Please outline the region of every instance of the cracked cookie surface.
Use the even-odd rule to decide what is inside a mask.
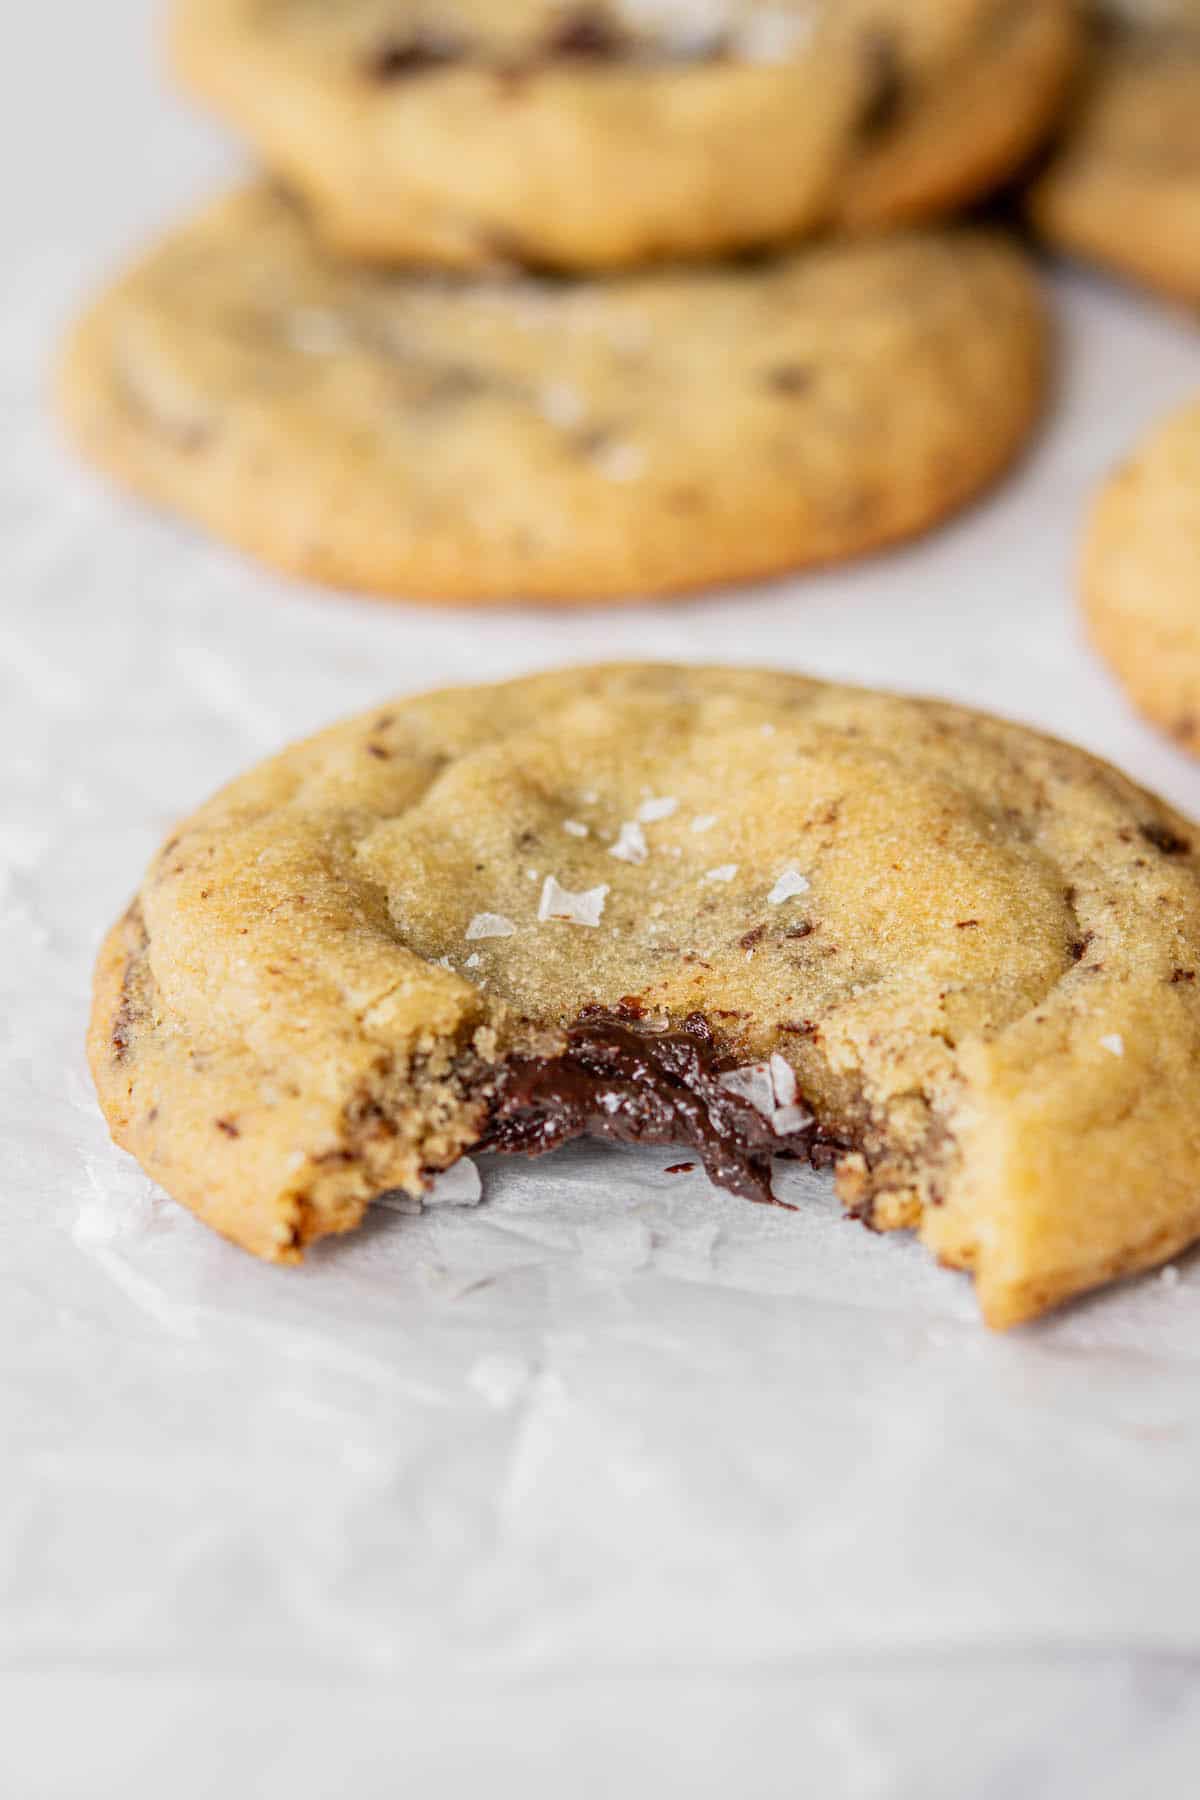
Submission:
[[[831,224],[867,229],[935,215],[1004,179],[1034,146],[1057,110],[1078,46],[1073,0],[604,0],[577,5],[555,0],[342,0],[181,0],[175,15],[174,58],[183,80],[245,132],[272,168],[306,195],[328,240],[352,256],[469,268],[509,261],[579,268],[613,267],[771,243]]]
[[[1108,0],[1101,12],[1084,78],[1057,153],[1031,192],[1031,214],[1041,234],[1054,246],[1188,304],[1200,301],[1200,0]]]
[[[1092,511],[1085,538],[1082,581],[1084,609],[1092,639],[1120,678],[1137,709],[1194,754],[1200,754],[1200,401],[1195,401],[1157,427],[1104,486]]]
[[[582,669],[395,701],[294,747],[232,784],[172,834],[100,955],[89,1049],[100,1098],[114,1135],[178,1200],[257,1255],[292,1262],[316,1238],[353,1228],[380,1191],[422,1192],[430,1177],[476,1147],[540,1150],[584,1129],[634,1141],[694,1143],[720,1181],[760,1198],[771,1147],[834,1161],[844,1201],[876,1228],[914,1227],[944,1263],[973,1271],[988,1322],[1006,1326],[1112,1277],[1164,1260],[1200,1234],[1200,867],[1188,822],[1081,750],[964,709],[762,672],[633,665]]]
[[[385,274],[346,268],[320,253],[298,209],[266,189],[228,197],[166,241],[101,299],[72,337],[60,379],[62,405],[80,445],[99,464],[151,499],[176,508],[274,565],[320,580],[379,593],[474,601],[616,599],[771,574],[812,562],[848,557],[926,528],[974,496],[1020,449],[1040,412],[1046,334],[1036,281],[1017,249],[982,235],[931,234],[812,249],[754,267],[653,273],[603,282]]]

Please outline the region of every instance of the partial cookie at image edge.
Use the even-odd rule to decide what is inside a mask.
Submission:
[[[1200,401],[1193,401],[1155,428],[1104,485],[1089,512],[1081,555],[1082,604],[1091,639],[1117,676],[1137,710],[1192,754],[1200,755]]]
[[[1200,32],[1177,39],[1148,32],[1119,37],[1096,46],[1060,144],[1029,192],[1028,212],[1035,229],[1051,247],[1187,307],[1200,304]]]

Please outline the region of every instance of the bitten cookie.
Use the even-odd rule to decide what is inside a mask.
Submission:
[[[297,208],[265,189],[236,194],[169,239],[101,300],[72,337],[61,376],[62,404],[78,442],[96,462],[151,499],[178,509],[271,563],[316,579],[384,594],[478,601],[628,597],[756,576],[857,554],[931,526],[989,483],[1026,440],[1042,401],[1046,334],[1035,280],[1017,250],[989,237],[942,235],[817,248],[763,266],[652,274],[597,283],[364,273],[322,256]]]
[[[1049,243],[1184,302],[1200,304],[1200,0],[1107,0],[1105,20],[1098,26],[1089,67],[1059,151],[1031,193],[1031,213],[1036,224]]]
[[[767,245],[835,222],[862,229],[933,216],[1010,174],[1054,118],[1078,47],[1073,0],[603,0],[582,4],[561,0],[341,0],[179,0],[173,54],[184,82],[223,112],[312,204],[323,236],[357,258],[470,267],[513,261],[583,270]]]
[[[1092,639],[1120,678],[1137,708],[1191,751],[1200,755],[1200,403],[1194,402],[1157,429],[1105,486],[1094,508],[1086,536],[1083,564],[1084,606]]]
[[[767,1200],[773,1150],[834,1162],[845,1203],[876,1228],[913,1227],[944,1264],[973,1271],[986,1320],[1006,1327],[1096,1284],[1164,1260],[1200,1235],[1200,873],[1192,827],[1162,802],[1080,750],[964,709],[759,671],[632,666],[580,669],[389,703],[292,749],[235,782],[171,835],[100,955],[90,1038],[91,1066],[113,1135],[178,1199],[232,1240],[265,1258],[292,1263],[319,1237],[352,1229],[382,1191],[420,1196],[433,1176],[477,1148],[535,1155],[579,1134],[696,1148],[716,1182]]]

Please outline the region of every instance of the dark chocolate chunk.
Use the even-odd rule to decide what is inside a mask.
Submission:
[[[388,38],[378,45],[368,58],[365,71],[373,80],[383,83],[398,81],[455,63],[464,57],[465,47],[447,36],[428,30],[417,30],[404,38]]]
[[[1191,845],[1188,839],[1157,823],[1146,823],[1138,827],[1142,837],[1165,856],[1185,855],[1190,853]]]
[[[545,54],[550,57],[581,58],[600,60],[616,60],[627,52],[630,42],[617,23],[601,7],[584,5],[570,10],[553,29],[545,41]]]
[[[785,395],[796,395],[806,391],[813,385],[814,377],[812,369],[802,364],[779,364],[768,370],[765,377],[766,384],[774,392]]]
[[[862,47],[866,88],[866,97],[858,118],[858,134],[861,140],[869,140],[881,135],[896,123],[904,107],[906,96],[906,85],[898,43],[894,35],[882,27],[875,27],[866,34]]]
[[[696,1149],[713,1183],[759,1203],[772,1203],[771,1158],[781,1153],[810,1160],[819,1144],[833,1151],[842,1147],[813,1123],[781,1136],[750,1104],[721,1084],[721,1073],[733,1065],[719,1053],[709,1024],[701,1013],[690,1014],[679,1029],[654,1032],[594,1007],[567,1029],[565,1052],[553,1057],[514,1057],[505,1065],[489,1098],[489,1111],[480,1149],[538,1156],[582,1136],[633,1144],[682,1145]]]
[[[133,1024],[133,1011],[128,995],[124,994],[121,1000],[114,1019],[110,1039],[114,1059],[119,1062],[124,1060],[131,1043]]]

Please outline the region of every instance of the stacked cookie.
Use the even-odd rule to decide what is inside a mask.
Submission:
[[[184,78],[249,136],[277,179],[220,201],[141,261],[84,319],[67,354],[63,392],[74,431],[92,456],[132,486],[279,566],[344,587],[455,600],[622,598],[762,575],[859,553],[924,529],[966,501],[1010,461],[1036,421],[1045,381],[1044,323],[1035,282],[1019,250],[995,236],[925,225],[999,183],[1024,161],[1057,115],[1078,46],[1073,0],[454,0],[179,0],[174,57]]]

